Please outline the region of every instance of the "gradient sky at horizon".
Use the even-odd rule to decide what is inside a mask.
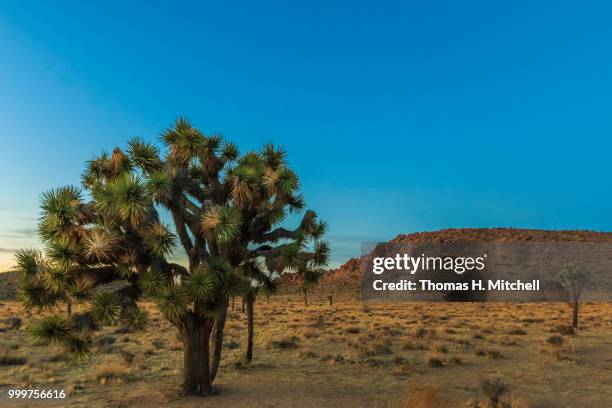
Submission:
[[[220,131],[246,151],[270,140],[288,148],[290,164],[298,170],[308,205],[329,222],[333,266],[359,254],[361,242],[387,240],[400,233],[455,227],[511,227],[612,231],[612,196],[610,162],[612,150],[612,5],[606,2],[386,2],[179,2],[0,2],[0,270],[10,268],[14,249],[40,245],[35,235],[40,193],[52,187],[77,183],[85,162],[103,149],[110,151],[137,134],[152,141],[179,115],[187,116],[206,133]]]

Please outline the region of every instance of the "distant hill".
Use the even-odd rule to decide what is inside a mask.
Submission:
[[[537,242],[612,242],[612,232],[600,232],[581,230],[548,230],[501,228],[459,228],[427,232],[420,232],[409,234],[401,234],[392,239],[391,243],[419,243],[452,242],[456,241],[469,242],[524,242],[528,241]],[[337,269],[331,270],[327,273],[322,283],[332,283],[339,286],[355,287],[359,285],[361,280],[361,274],[359,269],[360,263],[358,258],[352,258]]]

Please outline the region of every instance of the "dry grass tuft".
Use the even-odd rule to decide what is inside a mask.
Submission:
[[[117,380],[123,378],[127,370],[125,366],[119,363],[115,362],[109,362],[100,364],[94,367],[92,371],[94,378],[99,381],[102,385],[111,380]]]
[[[432,388],[427,388],[423,390],[412,390],[407,392],[404,404],[405,408],[446,408],[450,407],[449,403],[440,397],[439,393],[436,389]]]

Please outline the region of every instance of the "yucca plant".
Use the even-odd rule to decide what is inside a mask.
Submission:
[[[116,147],[111,154],[103,153],[89,162],[82,176],[82,190],[75,187],[62,187],[43,194],[39,232],[46,245],[45,255],[27,249],[18,253],[18,268],[22,273],[21,298],[26,306],[52,309],[67,299],[88,304],[91,310],[86,314],[101,324],[123,323],[134,330],[143,330],[147,315],[134,303],[144,292],[152,297],[165,317],[177,327],[183,342],[184,357],[183,390],[189,394],[206,395],[213,392],[212,384],[220,363],[224,328],[229,296],[243,295],[251,304],[249,336],[253,336],[253,304],[259,289],[273,286],[273,277],[292,271],[306,281],[316,276],[316,270],[327,263],[328,247],[321,239],[326,227],[312,211],[306,211],[298,228],[286,229],[281,226],[288,214],[303,212],[305,207],[297,175],[287,164],[285,150],[266,143],[261,151],[241,154],[235,144],[226,141],[219,135],[207,136],[180,117],[161,137],[163,148],[136,138],[129,141],[125,150]],[[87,332],[78,332],[78,327],[92,327],[66,320],[67,334],[62,338],[59,321],[49,322],[32,336],[42,343],[44,338],[63,342],[68,349],[82,355],[89,353]],[[180,248],[186,256],[186,266],[168,262],[168,257]]]

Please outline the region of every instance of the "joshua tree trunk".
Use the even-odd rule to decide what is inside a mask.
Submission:
[[[572,316],[572,327],[576,329],[578,328],[578,310],[579,306],[578,305],[578,301],[574,301],[572,305],[573,309]]]
[[[305,306],[308,306],[307,291],[307,289],[303,289],[304,301]]]
[[[224,326],[226,321],[228,305],[228,302],[226,301],[215,321],[213,332],[213,348],[211,358],[211,362],[210,366],[211,372],[211,383],[215,379],[221,359],[221,355],[223,342]]]
[[[232,305],[231,310],[234,311],[235,305],[235,296],[233,296],[232,299]]]
[[[253,352],[254,321],[254,308],[255,296],[249,296],[245,298],[247,317],[247,346],[245,355],[244,360],[245,364],[250,364],[252,360]]]
[[[245,313],[245,300],[243,296],[242,303],[242,313]]]
[[[333,295],[331,294],[328,296],[329,304],[330,307],[333,306]]]
[[[66,304],[66,308],[68,317],[71,317],[72,313],[72,304],[71,302],[67,302]]]
[[[213,325],[213,319],[206,317],[202,317],[190,312],[182,319],[181,332],[184,348],[184,375],[183,390],[185,394],[204,396],[212,394],[213,390],[210,369],[209,343]]]

